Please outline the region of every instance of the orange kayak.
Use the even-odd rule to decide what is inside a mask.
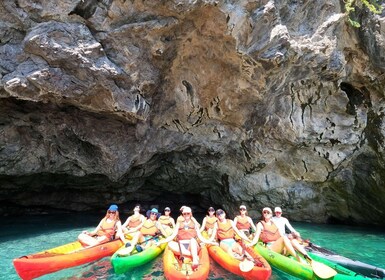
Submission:
[[[248,279],[267,280],[271,275],[271,268],[269,264],[262,256],[258,255],[258,261],[261,266],[254,265],[250,270],[246,272],[241,270],[241,261],[231,256],[226,252],[219,246],[215,245],[208,245],[209,256],[221,266],[232,273]]]
[[[110,256],[123,245],[121,239],[117,239],[112,241],[98,245],[93,247],[85,248],[77,241],[37,253],[17,258],[13,260],[13,263],[17,273],[24,280],[32,279],[67,268],[76,266],[100,259],[104,257]]]
[[[169,280],[186,279],[196,279],[194,280],[203,279],[207,279],[209,272],[210,264],[209,255],[206,246],[202,246],[199,253],[199,261],[200,263],[197,270],[194,271],[191,266],[192,265],[191,258],[185,257],[183,261],[179,259],[179,256],[176,256],[171,249],[167,246],[164,253],[163,258],[164,272],[165,278]]]

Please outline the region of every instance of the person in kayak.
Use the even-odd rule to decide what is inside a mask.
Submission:
[[[236,234],[241,238],[249,243],[251,242],[247,236],[241,231],[237,229],[236,225],[233,220],[226,219],[226,213],[221,209],[216,209],[216,215],[218,220],[214,227],[213,231],[213,235],[220,241],[220,247],[231,256],[238,259],[243,260],[245,256],[244,250],[241,246],[235,239]]]
[[[126,239],[126,235],[128,234],[132,235],[132,238],[134,238],[135,234],[140,230],[143,224],[146,220],[145,216],[140,213],[141,208],[139,204],[136,204],[133,210],[134,214],[128,217],[127,219],[123,224],[121,228],[122,230],[120,237],[125,244],[129,241]]]
[[[244,233],[249,238],[252,232],[256,232],[256,228],[251,218],[251,217],[248,216],[247,209],[245,205],[241,205],[239,209],[240,213],[240,215],[239,215],[234,218],[234,222],[237,228],[238,229]]]
[[[213,207],[209,207],[206,215],[202,222],[202,226],[200,228],[200,232],[206,231],[208,235],[209,239],[212,236],[213,230],[216,223],[218,219],[217,218],[215,215],[215,210]]]
[[[274,211],[275,215],[272,219],[275,224],[281,232],[281,233],[286,234],[286,227],[290,232],[291,233],[287,235],[289,239],[300,237],[300,233],[296,231],[292,225],[290,223],[287,218],[283,217],[282,216],[282,209],[279,207],[275,207]]]
[[[168,247],[177,255],[182,256],[192,256],[192,269],[194,270],[198,268],[199,262],[198,252],[200,247],[197,238],[204,243],[210,243],[201,234],[199,230],[199,225],[192,220],[192,211],[190,207],[185,206],[182,211],[183,219],[178,219],[173,233],[168,237],[164,239],[157,242],[158,246],[163,243],[168,243]],[[177,237],[177,241],[173,241],[175,237]]]
[[[183,213],[183,209],[188,206],[182,206],[180,209],[180,214],[177,218],[177,223],[178,221],[182,221],[184,220]],[[200,227],[200,225],[196,219],[191,215],[191,220]]]
[[[124,250],[124,255],[128,255],[131,253],[138,243],[142,244],[142,251],[154,244],[158,239],[159,231],[164,237],[168,236],[168,233],[164,230],[162,226],[158,220],[160,214],[157,208],[152,208],[147,214],[147,218],[140,229],[138,233],[134,235],[133,239],[130,241],[130,245]]]
[[[121,228],[121,222],[119,217],[118,206],[112,203],[108,209],[105,216],[94,230],[90,232],[84,231],[78,236],[78,240],[85,246],[93,246],[110,241],[114,239],[117,232],[120,232]]]
[[[164,215],[161,215],[158,220],[163,227],[167,232],[172,230],[175,226],[175,220],[170,216],[171,210],[169,207],[165,207],[164,211]]]
[[[288,253],[300,261],[300,258],[296,252],[291,242],[286,235],[285,235],[278,229],[277,225],[273,222],[272,217],[272,211],[269,207],[265,207],[262,211],[262,219],[256,226],[257,230],[255,235],[250,245],[248,246],[253,246],[260,240],[266,244],[272,251],[282,254]],[[307,258],[310,259],[305,250],[301,245],[297,250]]]

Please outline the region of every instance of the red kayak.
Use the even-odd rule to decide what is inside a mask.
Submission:
[[[213,245],[209,245],[208,249],[210,257],[215,260],[218,264],[227,270],[246,279],[265,280],[269,279],[271,275],[271,268],[269,264],[261,255],[255,256],[254,252],[252,255],[256,261],[254,264],[252,263],[250,268],[246,270],[241,266],[245,263],[238,260],[231,256],[226,252],[219,246]]]
[[[17,258],[13,260],[13,263],[17,273],[24,280],[32,279],[67,268],[73,267],[100,259],[104,257],[110,256],[123,245],[121,239],[117,239],[112,241],[88,248],[83,247],[81,243],[77,241],[57,247],[41,252]]]

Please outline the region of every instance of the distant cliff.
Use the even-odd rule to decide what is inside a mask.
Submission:
[[[263,206],[281,206],[290,218],[297,221],[338,222],[385,225],[385,99],[385,15],[374,15],[359,7],[356,12],[362,24],[360,28],[354,28],[347,23],[343,1],[243,0],[222,1],[206,0],[102,0],[55,1],[9,0],[0,2],[0,201],[0,213],[9,215],[47,207],[68,210],[86,210],[106,207],[111,202],[120,204],[138,201],[145,203],[174,203],[174,208],[185,201],[198,207],[220,206],[233,213],[241,203],[247,205],[255,218]]]

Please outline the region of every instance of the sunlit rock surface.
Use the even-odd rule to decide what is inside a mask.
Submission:
[[[385,225],[384,107],[385,63],[385,17],[356,8],[362,19],[362,29],[355,29],[347,23],[342,1],[290,1],[237,0],[232,1],[194,0],[145,1],[141,0],[15,1],[0,2],[0,201],[0,213],[7,215],[32,212],[104,209],[111,202],[130,207],[132,203],[140,202],[144,205],[172,206],[176,210],[183,204],[191,204],[197,211],[213,205],[234,214],[241,203],[247,205],[253,218],[259,218],[261,207],[280,205],[291,220]]]

